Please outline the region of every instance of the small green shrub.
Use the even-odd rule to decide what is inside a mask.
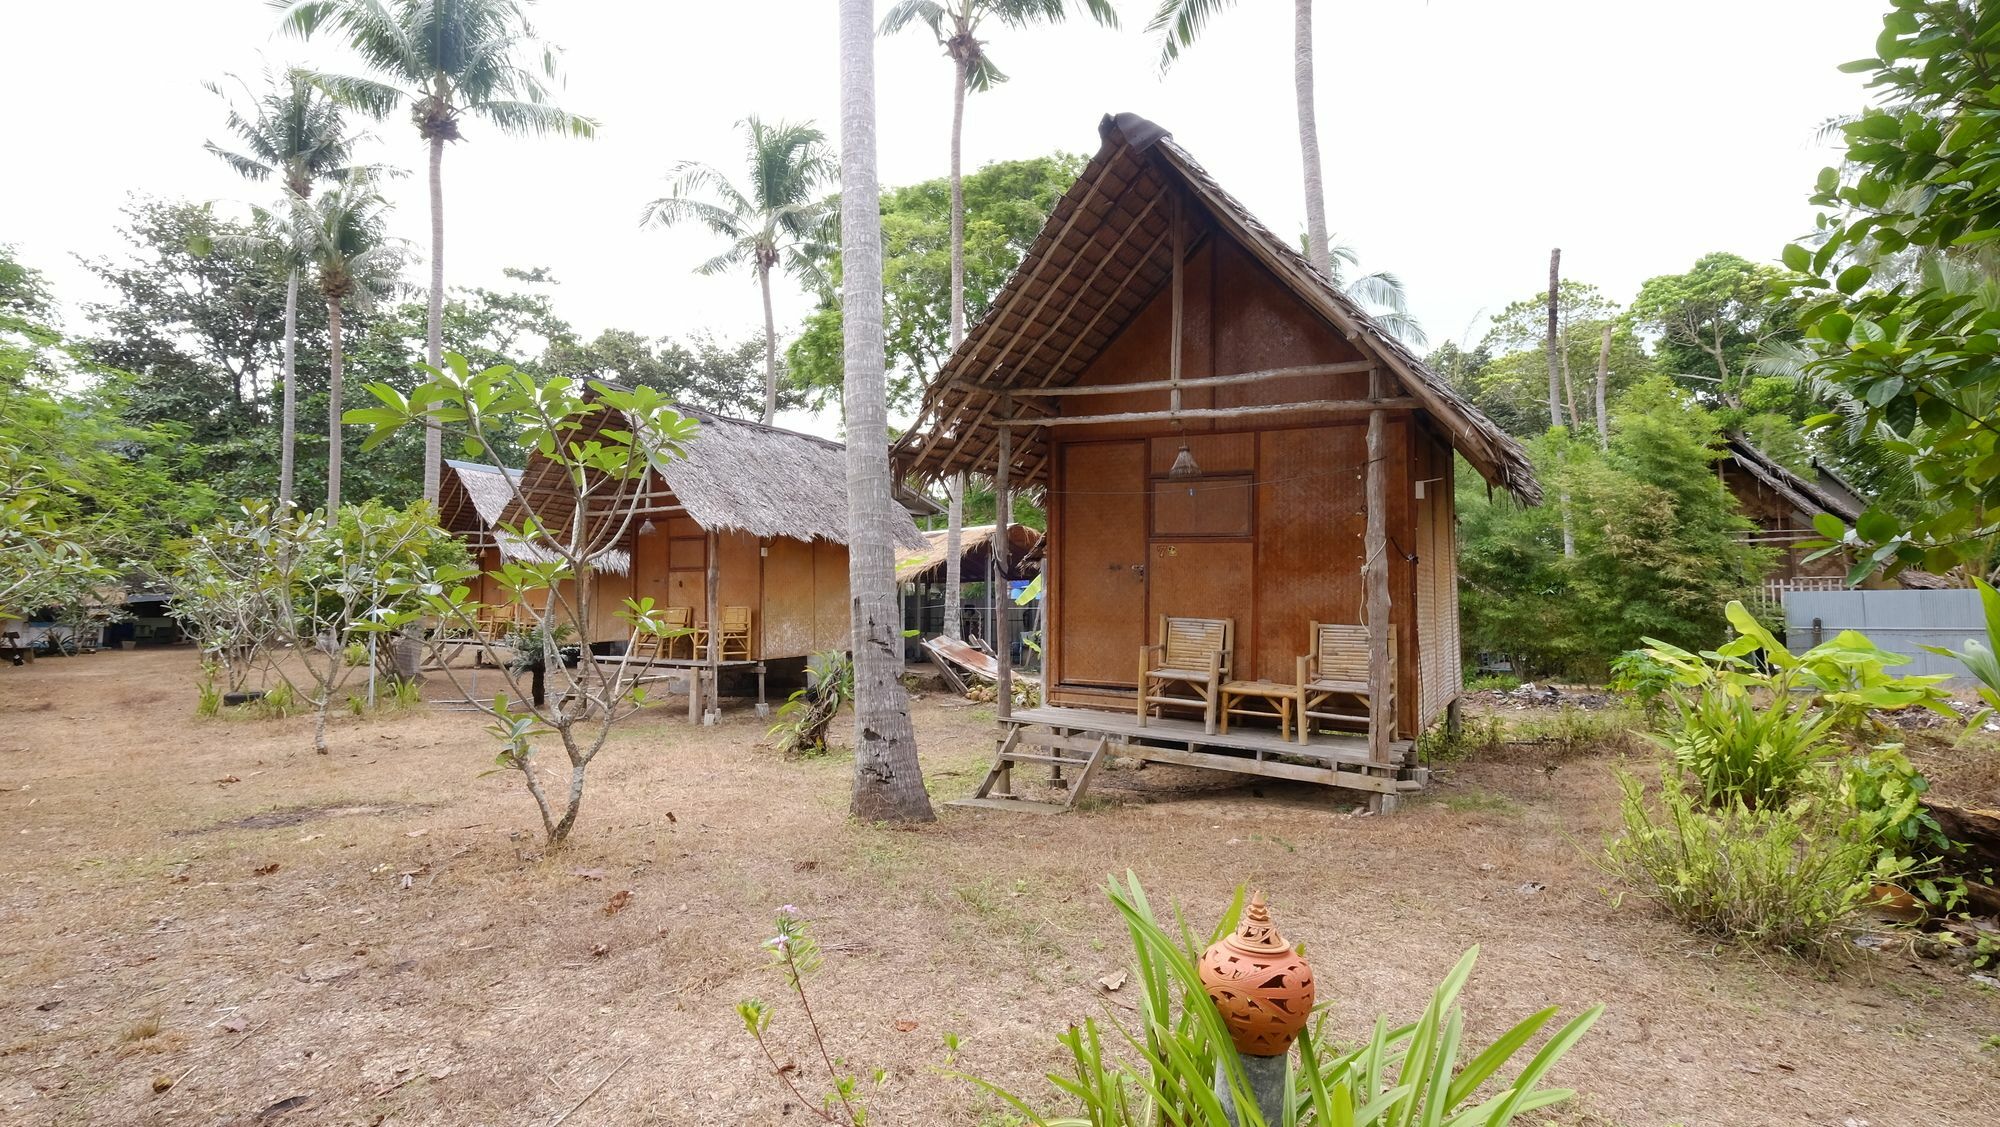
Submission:
[[[1898,745],[1884,745],[1863,756],[1854,757],[1844,764],[1837,783],[1837,799],[1856,821],[1858,831],[1878,843],[1877,868],[1902,872],[1901,884],[1935,911],[1948,913],[1961,909],[1968,893],[1963,878],[1943,874],[1943,861],[1955,846],[1931,813],[1921,804],[1921,796],[1929,790],[1929,780],[1911,764]]]
[[[294,714],[300,707],[295,690],[289,682],[281,680],[269,688],[252,706],[264,719],[283,719]]]
[[[212,663],[204,663],[202,667],[203,675],[196,683],[198,697],[196,711],[196,716],[202,718],[213,718],[219,715],[222,707],[223,691],[217,680],[217,666]]]
[[[1893,880],[1900,874],[1892,867],[1878,867],[1878,843],[1867,827],[1846,818],[1820,794],[1755,809],[1737,802],[1720,811],[1706,809],[1670,769],[1663,772],[1656,805],[1635,776],[1621,772],[1623,834],[1609,843],[1603,861],[1608,872],[1658,903],[1671,915],[1696,932],[1723,940],[1773,948],[1808,957],[1823,957],[1838,949],[1840,934],[1877,881]]]
[[[412,676],[411,678],[391,678],[388,682],[389,699],[398,709],[406,709],[420,706],[423,702],[421,680]]]
[[[1508,691],[1519,687],[1522,682],[1520,678],[1512,674],[1500,673],[1482,674],[1468,672],[1464,682],[1464,689],[1468,692],[1493,691]]]
[[[788,758],[809,758],[827,754],[830,750],[827,740],[828,732],[841,707],[852,698],[854,690],[854,671],[851,658],[838,650],[817,655],[817,671],[807,686],[793,692],[779,709],[774,723],[768,732],[778,750]]]
[[[364,715],[367,708],[366,698],[358,694],[348,693],[346,697],[346,707],[351,714],[358,717]]]
[[[1672,716],[1656,740],[1673,755],[1674,762],[1699,788],[1703,804],[1718,808],[1741,803],[1752,808],[1784,806],[1820,779],[1814,770],[1837,750],[1828,734],[1834,719],[1811,707],[1809,700],[1776,690],[1767,704],[1760,705],[1741,689],[1712,682],[1675,694]]]
[[[1611,678],[1608,686],[1614,691],[1628,696],[1651,718],[1657,718],[1665,706],[1667,696],[1675,682],[1675,670],[1642,648],[1623,652],[1610,663]]]

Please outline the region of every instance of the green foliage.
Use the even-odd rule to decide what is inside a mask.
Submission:
[[[883,192],[881,202],[885,293],[884,323],[891,405],[907,405],[949,356],[950,237],[948,180],[941,178]],[[1082,170],[1082,157],[1059,153],[1027,160],[995,162],[965,176],[965,298],[967,324],[977,323],[1038,235],[1050,210]],[[838,404],[842,382],[841,312],[830,290],[787,353],[791,379],[817,408]],[[826,277],[838,280],[837,254],[823,264]]]
[[[1709,680],[1674,694],[1671,720],[1660,740],[1682,772],[1695,783],[1704,804],[1712,808],[1741,804],[1755,809],[1786,805],[1815,782],[1814,769],[1838,750],[1828,734],[1834,722],[1805,700],[1791,696],[1783,682],[1774,683],[1764,704],[1739,687]]]
[[[1843,413],[1818,420],[1869,436],[1907,460],[1927,500],[1923,513],[1872,503],[1851,529],[1831,520],[1822,530],[1830,540],[1856,550],[1856,579],[1877,568],[1921,567],[1940,573],[1962,565],[1972,574],[1992,579],[2000,516],[2000,286],[1996,286],[1993,255],[2000,219],[1992,182],[2000,160],[2000,96],[1990,74],[1989,46],[2000,33],[2000,7],[1947,0],[1891,0],[1872,54],[1841,69],[1869,76],[1870,106],[1842,127],[1847,149],[1843,167],[1821,170],[1811,200],[1821,211],[1814,238],[1784,248],[1786,266],[1808,276],[1795,283],[1805,300],[1799,319],[1808,329],[1810,375],[1843,394]]]
[[[818,1018],[814,1015],[806,987],[807,980],[824,965],[821,953],[808,924],[795,906],[785,905],[775,916],[776,936],[764,943],[770,959],[798,1004],[813,1051],[804,1070],[794,1063],[781,1063],[770,1038],[773,1012],[769,1004],[755,996],[738,1002],[737,1011],[749,1036],[756,1042],[776,1078],[797,1101],[821,1122],[863,1127],[870,1121],[866,1107],[861,1101],[861,1079],[844,1069],[847,1062],[831,1054]],[[809,1100],[799,1086],[808,1071],[825,1074],[818,1101]],[[877,1069],[872,1078],[878,1086],[884,1081],[887,1072]]]
[[[1979,694],[1989,710],[1969,719],[1966,730],[1970,732],[1982,726],[1992,710],[2000,710],[2000,659],[1992,647],[2000,644],[2000,592],[1983,580],[1975,579],[1974,584],[1981,598],[1987,641],[1971,638],[1958,650],[1925,645],[1924,649],[1938,654],[1957,658],[1980,683]]]
[[[1478,948],[1471,949],[1436,988],[1417,1021],[1394,1025],[1379,1015],[1366,1043],[1350,1047],[1331,1043],[1324,1014],[1299,1040],[1281,1121],[1270,1124],[1260,1115],[1222,1017],[1207,995],[1196,967],[1201,948],[1183,920],[1175,936],[1156,918],[1135,875],[1111,880],[1110,893],[1130,932],[1140,996],[1137,1029],[1111,1018],[1117,1037],[1108,1040],[1093,1019],[1058,1036],[1069,1060],[1068,1074],[1048,1078],[1082,1114],[1045,1116],[1026,1099],[978,1077],[964,1078],[1002,1099],[1037,1127],[1147,1127],[1164,1122],[1189,1127],[1233,1126],[1212,1088],[1226,1082],[1243,1127],[1331,1127],[1342,1124],[1424,1127],[1448,1122],[1466,1127],[1495,1127],[1574,1097],[1570,1090],[1540,1088],[1543,1078],[1599,1017],[1602,1007],[1592,1008],[1551,1033],[1523,1065],[1512,1064],[1557,1015],[1555,1006],[1532,1013],[1476,1052],[1464,1044],[1466,1019],[1458,1000],[1474,969]],[[1241,890],[1208,942],[1232,928],[1242,904]]]
[[[299,704],[296,691],[289,682],[280,680],[263,692],[250,706],[263,719],[280,720],[288,718],[298,712]]]
[[[1591,679],[1604,675],[1612,659],[1648,635],[1693,648],[1723,632],[1723,605],[1756,589],[1771,553],[1747,544],[1742,534],[1752,529],[1713,472],[1719,434],[1712,414],[1658,377],[1629,389],[1615,405],[1609,450],[1602,453],[1559,432],[1530,441],[1529,452],[1552,500],[1534,509],[1487,496],[1476,474],[1461,466],[1457,496],[1465,651],[1509,654],[1518,673]],[[1567,497],[1575,555],[1563,554],[1563,496]]]
[[[1658,353],[1663,368],[1704,396],[1731,406],[1741,406],[1751,379],[1749,360],[1758,349],[1771,341],[1795,338],[1798,332],[1789,308],[1774,296],[1773,288],[1784,272],[1722,251],[1703,255],[1686,274],[1657,276],[1643,283],[1633,302],[1631,316],[1637,324],[1660,334]]]
[[[1839,949],[1839,935],[1877,880],[1891,880],[1898,874],[1877,867],[1878,847],[1866,830],[1816,795],[1753,809],[1737,804],[1718,811],[1704,809],[1671,770],[1664,772],[1655,803],[1648,801],[1641,781],[1621,771],[1623,834],[1609,843],[1603,862],[1608,872],[1655,901],[1691,930],[1720,939],[1776,949],[1807,957],[1828,957]]]
[[[852,699],[854,691],[854,671],[852,659],[843,650],[823,652],[816,656],[814,673],[808,685],[793,692],[778,710],[776,722],[768,731],[778,750],[788,758],[805,758],[826,755],[831,749],[827,741],[829,730],[841,707]]]
[[[1966,893],[1963,878],[1942,874],[1942,863],[1955,846],[1920,800],[1929,788],[1929,780],[1907,759],[1900,747],[1891,743],[1846,761],[1839,776],[1836,793],[1839,804],[1856,819],[1851,831],[1858,839],[1875,842],[1878,850],[1875,867],[1879,872],[1900,874],[1900,881],[1937,912],[1951,912],[1961,907]]]
[[[213,718],[219,716],[222,705],[223,691],[217,681],[217,666],[211,662],[204,662],[202,666],[202,676],[196,681],[197,695],[196,716],[200,718]]]
[[[1449,343],[1433,353],[1432,365],[1469,396],[1486,414],[1511,434],[1526,437],[1541,435],[1549,428],[1546,329],[1547,297],[1546,291],[1510,304],[1492,318],[1492,325],[1476,350],[1468,353]],[[1608,367],[1608,396],[1613,399],[1659,369],[1629,320],[1622,316],[1619,306],[1591,284],[1562,279],[1558,286],[1558,362],[1565,379],[1566,413],[1573,410],[1574,433],[1595,432],[1595,379],[1604,326],[1614,329]]]

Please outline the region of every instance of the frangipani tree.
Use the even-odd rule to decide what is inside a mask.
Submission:
[[[460,354],[447,353],[444,367],[424,369],[428,378],[406,395],[384,382],[367,385],[377,405],[347,412],[344,421],[372,427],[363,450],[432,419],[455,439],[463,457],[487,460],[509,483],[517,517],[496,528],[508,558],[485,575],[530,618],[528,629],[500,640],[481,630],[484,604],[471,591],[480,569],[470,563],[428,567],[405,582],[412,609],[382,617],[381,629],[403,629],[427,620],[440,636],[454,636],[500,669],[506,688],[482,699],[447,660],[442,672],[468,701],[492,720],[488,730],[501,742],[494,769],[518,771],[540,814],[550,849],[564,845],[580,812],[588,767],[604,748],[613,727],[647,702],[633,662],[638,637],[671,635],[652,598],[626,599],[614,615],[628,630],[622,653],[600,657],[586,645],[564,646],[567,636],[588,642],[596,597],[592,563],[635,533],[647,476],[681,455],[697,424],[675,411],[663,392],[643,386],[629,390],[557,377],[541,380],[505,364],[474,371]],[[549,493],[525,490],[519,475],[506,472],[503,441],[509,435],[555,468]],[[552,742],[560,746],[568,766],[568,780],[552,795],[535,752]],[[548,692],[537,701],[526,679],[538,671],[550,681]],[[599,426],[608,410],[623,416],[619,426]],[[564,519],[542,519],[560,509]]]

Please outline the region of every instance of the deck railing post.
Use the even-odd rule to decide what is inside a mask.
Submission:
[[[1388,579],[1385,412],[1378,409],[1369,414],[1366,442],[1367,462],[1365,478],[1366,512],[1363,567],[1369,652],[1369,755],[1372,763],[1387,764],[1390,759],[1390,742],[1394,723],[1391,704],[1389,637],[1391,609]],[[1381,397],[1385,380],[1379,367],[1370,371],[1370,397]]]
[[[708,640],[707,667],[702,690],[705,705],[702,715],[703,725],[713,725],[719,721],[719,669],[722,640],[719,600],[719,539],[716,531],[710,530],[706,538],[706,607]]]
[[[989,554],[990,596],[994,604],[995,636],[994,642],[997,671],[996,713],[999,719],[1006,720],[1011,716],[1013,674],[1012,670],[1009,613],[1011,600],[1008,594],[1007,578],[1011,564],[1010,555],[1011,496],[1010,491],[1011,432],[1003,427],[1000,431],[995,479],[995,519],[994,536]],[[1002,397],[1002,410],[1007,417],[1012,415],[1012,397]]]

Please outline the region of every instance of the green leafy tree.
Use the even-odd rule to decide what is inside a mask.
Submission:
[[[651,387],[667,393],[677,403],[744,417],[756,417],[762,409],[765,390],[763,341],[753,337],[732,343],[705,332],[695,332],[682,341],[647,337],[629,330],[607,329],[587,343],[571,342],[549,349],[540,363],[549,373]],[[778,406],[789,409],[803,402],[803,395],[781,378]]]
[[[597,123],[551,104],[548,86],[557,80],[556,49],[538,42],[526,16],[527,0],[268,0],[283,13],[281,29],[306,39],[327,28],[345,37],[369,75],[321,74],[315,79],[338,98],[380,119],[404,105],[429,151],[428,177],[431,229],[427,356],[433,369],[441,365],[445,292],[442,160],[446,143],[463,140],[462,124],[468,119],[480,120],[507,134],[594,137]],[[436,502],[442,449],[437,428],[425,432],[424,498]]]
[[[1741,406],[1744,388],[1750,377],[1749,360],[1763,345],[1798,335],[1792,309],[1774,293],[1784,273],[1773,266],[1754,264],[1734,254],[1719,251],[1702,256],[1685,274],[1659,276],[1646,280],[1633,300],[1631,315],[1638,324],[1660,334],[1659,355],[1668,371],[1710,397],[1732,407]]]
[[[2000,536],[2000,292],[1993,251],[2000,236],[2000,203],[1989,183],[2000,161],[2000,98],[1991,79],[1994,39],[2000,36],[2000,9],[1946,0],[1892,0],[1872,55],[1841,67],[1868,76],[1873,105],[1837,125],[1847,145],[1844,164],[1820,172],[1811,201],[1822,210],[1814,238],[1784,248],[1785,265],[1807,276],[1797,282],[1810,357],[1806,373],[1840,395],[1840,410],[1813,421],[1831,428],[1838,426],[1903,458],[1924,504],[1908,507],[1887,496],[1873,501],[1851,529],[1832,519],[1817,522],[1832,544],[1855,550],[1854,582],[1877,570],[1916,567],[1969,579],[1996,577],[1995,539]]]
[[[260,183],[275,180],[288,196],[307,200],[322,180],[342,176],[349,170],[356,138],[347,129],[341,107],[313,83],[310,73],[296,68],[279,75],[265,73],[263,92],[254,91],[240,77],[236,80],[250,100],[246,109],[230,104],[225,123],[235,148],[209,142],[204,146],[247,180]],[[282,377],[284,381],[279,496],[281,506],[290,504],[293,497],[297,408],[297,299],[301,264],[299,241],[281,227],[267,232],[263,243],[279,256],[287,271]],[[288,220],[292,208],[281,204],[271,215]],[[228,94],[212,82],[207,88],[228,102]]]
[[[1473,357],[1464,357],[1454,345],[1449,353],[1433,354],[1444,371],[1480,408],[1511,434],[1526,437],[1540,434],[1548,428],[1546,315],[1547,291],[1508,305],[1496,316]],[[1558,369],[1562,376],[1567,417],[1573,434],[1594,429],[1591,386],[1602,358],[1607,374],[1607,397],[1611,399],[1656,370],[1656,363],[1619,307],[1594,285],[1564,279],[1558,286]],[[1601,356],[1603,329],[1612,328],[1610,356]]]
[[[700,162],[682,161],[671,169],[672,195],[652,200],[642,212],[641,226],[666,227],[692,221],[731,241],[725,250],[697,267],[700,273],[713,276],[749,265],[761,291],[765,330],[765,389],[762,422],[772,423],[779,403],[776,331],[771,294],[771,272],[780,268],[812,284],[818,283],[817,266],[808,248],[822,237],[828,209],[817,197],[837,166],[821,132],[814,124],[779,121],[769,126],[754,114],[738,122],[747,142],[746,163],[750,171],[749,191],[740,189],[718,170]],[[701,192],[715,199],[696,198]]]

